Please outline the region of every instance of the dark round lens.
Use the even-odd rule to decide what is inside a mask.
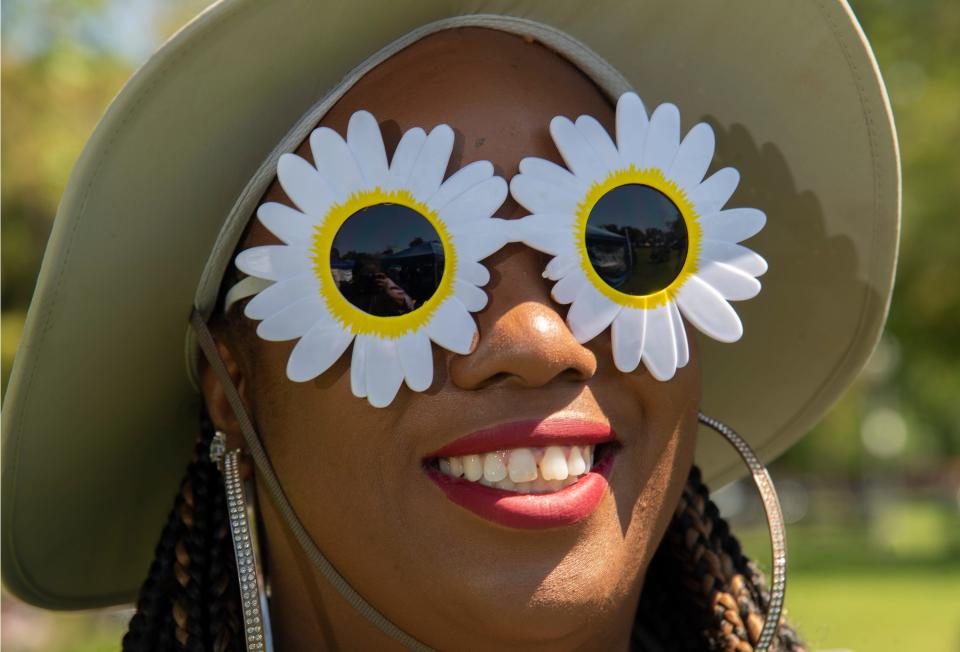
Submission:
[[[593,268],[606,283],[620,292],[637,296],[647,295],[665,289],[680,274],[687,256],[688,234],[682,214],[675,204],[664,194],[648,185],[628,184],[612,189],[599,199],[588,216],[585,235],[586,249]]]
[[[342,295],[353,305],[367,313],[378,316],[396,316],[408,313],[419,307],[431,297],[439,286],[444,270],[444,250],[439,235],[428,220],[413,209],[398,204],[382,203],[362,209],[351,215],[340,227],[334,239],[330,255],[330,263],[333,276]]]

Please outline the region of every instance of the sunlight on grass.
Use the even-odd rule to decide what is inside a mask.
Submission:
[[[788,617],[813,650],[830,649],[848,649],[857,652],[889,652],[920,649],[926,652],[956,652],[960,647],[960,569],[944,572],[937,569],[884,571],[876,568],[872,571],[822,574],[812,573],[797,573],[789,578],[787,594]]]

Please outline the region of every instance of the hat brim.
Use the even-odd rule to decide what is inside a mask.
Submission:
[[[377,50],[424,23],[468,13],[502,14],[532,19],[569,33],[607,59],[651,106],[667,100],[680,106],[685,129],[704,119],[717,131],[717,166],[733,165],[742,173],[741,185],[730,204],[764,209],[769,224],[749,245],[771,264],[760,297],[737,306],[745,325],[745,337],[733,346],[700,339],[704,384],[703,411],[736,427],[767,462],[807,431],[853,380],[877,342],[887,312],[897,252],[900,191],[899,161],[890,107],[868,43],[846,3],[751,0],[734,4],[670,0],[576,2],[429,0],[415,3],[357,0],[329,9],[326,3],[303,0],[268,3],[240,0],[216,3],[173,37],[135,74],[104,115],[76,165],[58,211],[7,394],[3,416],[2,543],[3,580],[13,593],[41,607],[69,609],[130,602],[144,576],[196,434],[199,399],[184,370],[182,344],[200,275],[226,216],[255,171],[296,120],[347,72]],[[719,486],[745,472],[734,451],[718,437],[702,432],[695,457],[709,483]]]

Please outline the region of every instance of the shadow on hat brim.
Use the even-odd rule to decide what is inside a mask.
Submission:
[[[742,341],[728,346],[701,338],[705,412],[734,426],[768,462],[803,435],[854,379],[879,338],[889,304],[899,232],[899,160],[889,103],[870,48],[846,3],[751,0],[734,4],[670,0],[570,2],[428,0],[415,3],[355,0],[328,12],[323,2],[238,0],[214,5],[174,36],[135,74],[104,115],[76,165],[58,211],[7,394],[3,413],[2,558],[4,584],[25,601],[48,608],[73,609],[129,602],[144,578],[196,436],[199,399],[183,368],[183,339],[201,272],[225,218],[257,168],[303,113],[367,56],[421,24],[465,13],[509,14],[542,22],[577,37],[622,72],[649,107],[668,100],[679,105],[686,129],[704,119],[717,131],[716,169],[731,164],[741,172],[741,186],[728,205],[758,207],[768,215],[767,227],[748,244],[771,264],[758,299],[736,305],[746,328]],[[702,432],[695,458],[714,489],[746,472],[733,450],[717,436]]]

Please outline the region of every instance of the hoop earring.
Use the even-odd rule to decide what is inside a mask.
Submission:
[[[732,444],[748,467],[763,502],[771,540],[772,562],[772,580],[770,597],[764,622],[756,648],[756,652],[766,652],[770,646],[778,628],[783,608],[785,593],[787,557],[785,528],[778,496],[768,471],[745,440],[731,428],[722,422],[699,412],[698,421],[716,431]]]
[[[210,459],[217,465],[223,476],[231,534],[234,550],[243,614],[245,644],[247,652],[273,652],[272,635],[268,605],[257,534],[255,505],[252,499],[253,485],[251,480],[243,481],[240,476],[239,461],[240,449],[226,452],[226,435],[218,431],[211,442]]]

